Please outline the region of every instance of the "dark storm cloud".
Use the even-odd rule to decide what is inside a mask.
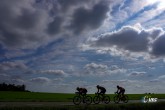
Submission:
[[[152,54],[156,56],[165,56],[165,34],[161,35],[158,39],[157,38],[153,44],[152,53]]]
[[[48,34],[53,35],[54,35],[60,32],[60,28],[62,23],[62,18],[61,17],[57,17],[53,19],[53,21],[48,24],[48,29],[47,30]]]
[[[122,49],[131,51],[136,52],[140,52],[147,51],[147,46],[148,42],[147,38],[149,34],[145,32],[141,31],[143,32],[137,32],[139,31],[131,27],[125,27],[120,30],[116,32],[108,34],[102,35],[99,40],[96,41],[95,45],[103,47],[107,47],[116,46],[118,48],[122,48]]]
[[[109,6],[108,2],[107,4],[104,2],[99,2],[99,3],[93,6],[92,8],[88,9],[87,9],[83,7],[78,8],[74,13],[73,16],[73,20],[72,20],[70,28],[72,28],[76,34],[79,33],[81,33],[83,30],[88,29],[95,29],[97,28],[102,24],[106,17],[106,14],[109,10]]]
[[[118,31],[113,32],[104,34],[97,38],[97,40],[93,41],[90,45],[95,48],[100,48],[104,50],[104,48],[114,48],[118,50],[118,51],[122,50],[123,51],[128,51],[133,53],[136,52],[137,54],[142,52],[145,53],[149,54],[151,56],[164,56],[165,54],[165,35],[163,30],[159,28],[155,28],[151,29],[148,30],[144,29],[141,30],[130,26],[125,26],[127,27],[124,27]]]
[[[48,19],[48,16],[45,10],[37,9],[32,6],[35,3],[31,0],[27,0],[29,1],[23,0],[1,0],[0,9],[0,42],[3,46],[10,47],[17,47],[21,48],[22,45],[22,48],[32,44],[35,44],[44,39],[44,35],[43,31],[46,27],[47,23],[46,19]]]
[[[71,6],[75,6],[75,5],[83,3],[89,1],[87,0],[57,0],[58,4],[59,2],[60,7],[62,10],[63,11],[67,11]]]
[[[8,48],[31,48],[38,47],[51,41],[59,38],[60,37],[64,38],[63,37],[59,35],[64,34],[69,30],[69,33],[74,33],[78,34],[85,30],[91,30],[99,28],[102,24],[106,17],[106,14],[109,10],[109,5],[105,0],[103,1],[99,0],[95,1],[95,0],[90,1],[86,0],[82,1],[83,0],[52,0],[48,1],[44,0],[36,0],[38,1],[32,0],[1,0],[0,9],[0,44]]]

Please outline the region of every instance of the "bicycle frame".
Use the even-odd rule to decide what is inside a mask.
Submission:
[[[122,101],[122,94],[116,93],[116,94],[120,101],[121,99]]]
[[[87,95],[80,94],[79,92],[74,93],[77,95],[75,97],[74,95],[73,102],[75,105],[78,105],[82,102],[87,104],[91,104],[92,102],[92,97]],[[78,102],[76,102],[75,98],[78,99]]]
[[[95,104],[101,103],[100,102],[100,101],[106,103],[107,105],[110,101],[110,97],[108,95],[97,93],[96,92],[93,100]]]
[[[128,96],[127,95],[123,95],[115,92],[116,96],[115,94],[114,99],[115,97],[119,100],[117,102],[115,101],[116,99],[113,100],[117,103],[121,101],[125,102],[126,104],[128,101]]]
[[[105,94],[95,93],[95,95],[101,98],[104,98]]]

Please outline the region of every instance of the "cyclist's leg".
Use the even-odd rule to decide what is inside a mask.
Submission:
[[[84,92],[85,97],[87,94],[87,92]]]
[[[104,91],[102,91],[100,92],[101,96],[104,96],[105,92],[104,94]]]
[[[125,90],[122,90],[122,97],[124,97]]]
[[[83,101],[84,104],[85,102],[85,100],[84,100],[86,96],[86,94],[84,93],[82,93]]]
[[[105,96],[106,90],[103,91],[103,96]]]
[[[122,98],[122,91],[120,91],[118,92],[119,98]]]

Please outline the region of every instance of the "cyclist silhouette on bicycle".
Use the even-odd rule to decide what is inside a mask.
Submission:
[[[106,90],[104,87],[98,85],[96,86],[98,90],[97,93],[101,94],[103,96],[105,94]]]
[[[125,90],[124,88],[119,86],[118,84],[117,86],[117,92],[115,93],[121,94],[122,98],[124,96]]]
[[[77,91],[79,92],[75,92],[83,96],[86,96],[87,92],[87,89],[85,88],[81,88],[77,87]]]
[[[79,92],[74,92],[78,95],[74,96],[73,101],[74,104],[77,105],[78,105],[82,102],[88,104],[88,105],[92,103],[92,97],[88,95],[87,94],[87,89],[85,88],[81,88],[77,87],[76,90]]]

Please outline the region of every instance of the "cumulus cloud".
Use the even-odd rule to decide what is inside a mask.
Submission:
[[[9,77],[9,75],[2,73],[0,73],[0,77],[2,78],[3,77]]]
[[[85,69],[87,74],[92,74],[97,75],[98,74],[103,75],[107,73],[107,69],[108,69],[107,65],[99,64],[93,63],[89,63],[91,64],[87,64],[84,66],[84,70]]]
[[[3,72],[1,71],[6,71],[14,69],[24,70],[28,68],[24,63],[20,62],[2,62],[0,65],[0,71]]]
[[[16,79],[11,79],[11,81],[9,82],[16,84],[25,84],[27,82],[25,80],[18,78],[14,78]]]
[[[135,71],[131,73],[130,72],[129,76],[134,76],[132,77],[136,76],[134,77],[139,76],[143,76],[147,73],[145,72],[137,72]]]
[[[30,82],[42,84],[49,83],[50,81],[50,79],[45,77],[36,77],[38,78],[34,78],[30,79]]]
[[[69,26],[73,29],[74,29],[75,34],[76,33],[79,33],[85,29],[95,29],[99,27],[105,19],[106,18],[106,14],[109,10],[109,5],[107,3],[101,2],[99,3],[95,5],[94,5],[92,9],[86,9],[82,7],[81,7],[75,11],[73,15],[73,19],[71,23],[71,26]]]
[[[161,28],[143,29],[145,28],[139,29],[136,27],[130,26],[126,26],[120,29],[120,30],[108,33],[103,34],[93,40],[89,41],[89,45],[92,49],[106,51],[111,53],[112,55],[127,56],[130,54],[133,54],[133,57],[139,57],[141,56],[146,57],[147,55],[151,57],[158,56],[164,56],[165,52],[164,47],[164,43],[162,42],[165,42],[164,32]]]
[[[15,84],[27,84],[27,75],[22,73],[26,72],[26,68],[25,70],[20,68],[15,69],[14,67],[14,69],[12,68],[4,71],[0,71],[2,74],[0,74],[0,82],[3,82]]]
[[[91,30],[99,28],[99,26],[101,26],[103,22],[106,18],[106,14],[109,10],[109,6],[107,2],[99,0],[97,2],[93,0],[89,2],[88,0],[81,1],[73,0],[54,0],[48,1],[40,0],[42,1],[28,0],[29,1],[23,0],[13,0],[12,2],[9,0],[2,0],[0,6],[0,15],[1,13],[0,22],[0,44],[8,48],[31,48],[38,47],[44,44],[46,44],[53,40],[57,39],[64,36],[60,34],[64,34],[69,31],[69,33],[80,33],[84,30],[88,30],[91,29]],[[64,12],[64,8],[66,9]],[[62,32],[64,33],[59,33]]]
[[[67,76],[67,74],[62,70],[45,70],[41,71],[41,73],[53,75],[58,76]]]
[[[107,65],[98,64],[94,63],[92,63],[85,65],[85,68],[88,69],[107,69]]]
[[[84,67],[85,70],[83,71],[87,74],[96,75],[109,75],[121,73],[125,73],[127,70],[123,68],[118,67],[120,66],[114,65],[113,65],[109,67],[107,65],[103,64],[89,63],[91,64],[86,64]]]
[[[56,78],[51,80],[53,81],[51,82],[58,84],[56,83],[60,83],[64,80],[61,78]]]
[[[108,71],[112,74],[121,73],[125,73],[127,70],[123,68],[120,68],[120,67],[116,65],[112,65],[111,67],[110,65],[110,71]]]
[[[0,15],[1,13],[0,22],[0,42],[3,46],[12,48],[17,47],[26,48],[27,46],[34,45],[42,41],[46,38],[44,31],[46,27],[48,22],[47,19],[49,19],[49,18],[45,10],[39,9],[33,7],[34,1],[35,0],[27,0],[29,1],[23,0],[12,0],[14,1],[6,0],[2,0],[0,6]]]
[[[3,72],[5,73],[0,73],[0,82],[3,83],[3,82],[15,84],[25,84],[26,82],[26,80],[21,77],[23,76],[19,75],[11,75],[7,73],[9,72],[5,71]],[[13,73],[14,73],[14,72],[13,71]]]
[[[165,33],[162,35],[154,41],[152,50],[152,54],[159,57],[160,56],[165,56]]]
[[[60,32],[61,31],[60,27],[61,29],[61,25],[63,21],[61,17],[55,17],[48,25],[47,29],[47,33],[50,35],[54,35]]]
[[[165,75],[161,75],[163,76],[160,76],[157,78],[162,80],[165,79]]]
[[[0,73],[0,83],[7,82],[9,81],[10,77],[9,75],[4,73]]]
[[[116,46],[117,48],[121,48],[125,50],[133,51],[137,52],[146,51],[147,49],[147,33],[139,33],[138,30],[131,27],[125,27],[120,30],[119,31],[107,34],[106,34],[102,36],[96,41],[94,45],[102,47],[102,46],[105,47],[111,47]]]

